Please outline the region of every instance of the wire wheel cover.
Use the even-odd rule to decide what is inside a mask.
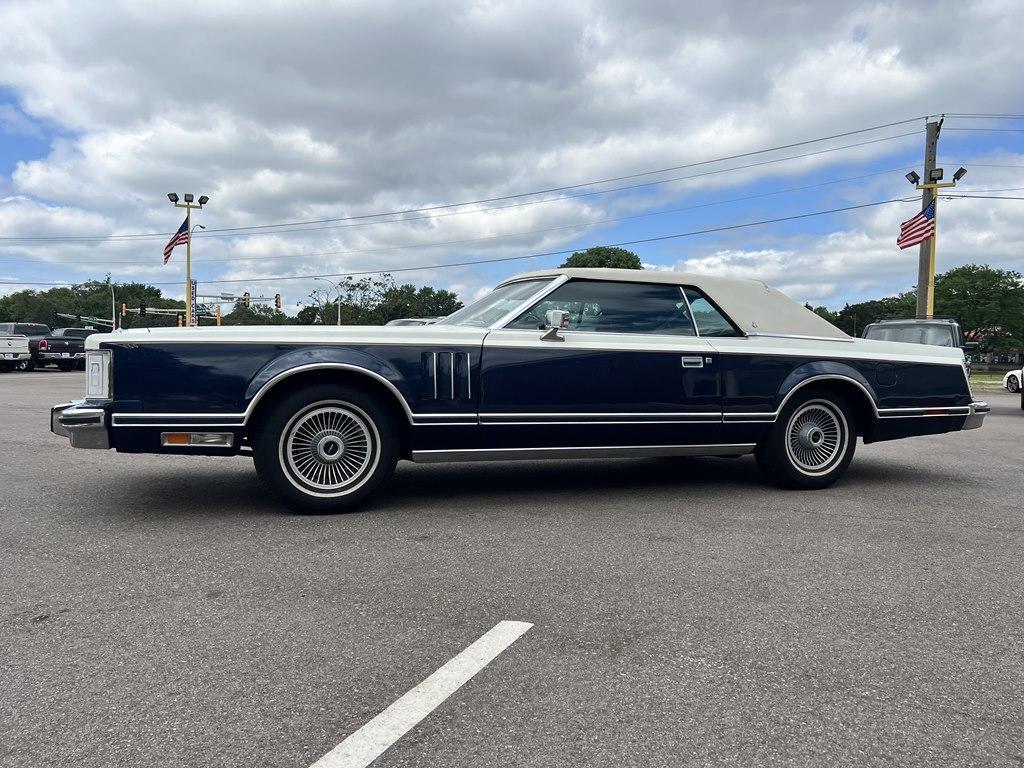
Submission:
[[[826,474],[842,457],[846,448],[848,437],[846,422],[844,416],[833,404],[826,401],[810,401],[799,408],[790,419],[786,432],[786,450],[793,465],[804,474],[815,475]]]
[[[342,403],[317,403],[291,419],[282,437],[282,454],[291,473],[301,484],[320,492],[338,492],[363,480],[376,462],[375,430],[371,429],[364,415]]]

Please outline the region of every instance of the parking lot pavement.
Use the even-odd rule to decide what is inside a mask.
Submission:
[[[983,430],[861,447],[846,479],[826,492],[787,493],[762,484],[752,460],[636,460],[418,466],[402,463],[390,488],[369,511],[346,516],[300,517],[283,513],[262,493],[248,459],[135,456],[76,450],[47,431],[48,405],[80,396],[82,373],[0,375],[2,497],[0,501],[0,647],[0,766],[310,766],[504,620],[534,625],[439,703],[379,758],[373,766],[1002,765],[1024,765],[1024,663],[1021,484],[1024,419],[1017,396],[985,392],[994,409]]]

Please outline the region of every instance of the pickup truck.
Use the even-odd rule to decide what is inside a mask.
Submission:
[[[30,360],[29,341],[25,335],[14,335],[0,334],[0,371],[9,372]]]
[[[49,335],[39,341],[37,355],[38,365],[45,365],[49,363],[55,363],[61,371],[68,371],[78,368],[84,369],[85,347],[85,339],[97,330],[89,328],[57,328]]]
[[[48,325],[35,323],[0,323],[0,335],[22,335],[28,337],[30,356],[27,360],[20,361],[17,366],[19,370],[32,370],[36,367],[45,364],[38,359],[38,350],[41,341],[52,333]]]

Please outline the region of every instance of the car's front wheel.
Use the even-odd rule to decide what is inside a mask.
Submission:
[[[1019,379],[1015,376],[1012,375],[1007,378],[1006,386],[1009,392],[1014,393],[1018,392],[1020,389],[1020,383]]]
[[[392,473],[398,458],[400,438],[390,410],[379,398],[358,388],[338,385],[316,385],[295,392],[282,399],[264,419],[253,436],[253,455],[258,475],[277,497],[294,511],[318,514],[353,511],[365,502]]]
[[[772,430],[757,447],[756,456],[760,467],[773,481],[784,487],[796,489],[818,489],[828,487],[844,474],[853,457],[856,446],[856,430],[853,412],[846,401],[836,393],[826,390],[800,393],[783,408]]]

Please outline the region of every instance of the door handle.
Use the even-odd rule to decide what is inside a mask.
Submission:
[[[699,355],[694,356],[682,356],[682,366],[685,368],[702,368],[704,365],[704,358]]]

